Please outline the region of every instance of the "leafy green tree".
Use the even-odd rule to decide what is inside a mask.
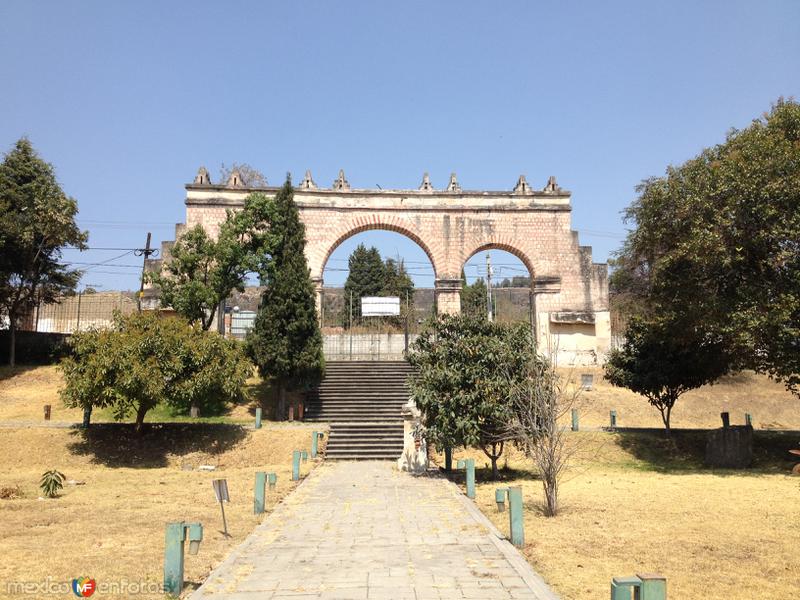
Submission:
[[[632,313],[646,316],[648,320],[679,315],[711,332],[722,341],[733,368],[751,368],[768,373],[800,395],[800,230],[800,103],[781,100],[765,115],[742,131],[732,130],[724,143],[704,150],[699,156],[667,171],[666,176],[645,180],[638,188],[638,197],[625,212],[626,220],[636,223],[615,260],[611,284]]]
[[[266,272],[266,285],[254,326],[247,338],[248,352],[263,378],[273,382],[279,389],[278,420],[286,417],[286,390],[310,388],[319,382],[324,372],[324,360],[322,350],[322,338],[315,306],[315,292],[305,257],[305,232],[295,201],[289,176],[274,200],[275,212],[270,227],[274,240],[272,259]]]
[[[197,406],[204,413],[218,412],[226,403],[241,399],[245,382],[253,369],[238,343],[191,325],[179,317],[163,317],[151,312],[116,315],[113,328],[102,330],[92,330],[74,334],[70,341],[71,353],[60,365],[66,382],[61,394],[66,406],[87,409],[94,407],[109,407],[119,421],[135,414],[136,431],[140,432],[147,412],[160,403],[187,413],[190,406]]]
[[[731,361],[723,340],[712,330],[704,330],[694,326],[685,320],[667,321],[663,319],[647,321],[639,317],[633,317],[628,325],[625,341],[622,348],[613,350],[609,355],[605,367],[604,378],[617,387],[623,387],[642,395],[660,412],[667,436],[671,434],[670,420],[672,411],[679,397],[687,391],[712,383],[730,370]]]
[[[379,296],[386,286],[386,268],[378,250],[374,247],[368,248],[363,244],[359,244],[350,256],[348,262],[348,276],[344,285],[345,297],[344,309],[345,313],[344,323],[349,324],[350,305],[352,297],[352,312],[354,320],[361,317],[361,298],[367,296]]]
[[[464,271],[462,270],[461,276],[462,280],[461,303],[461,310],[463,314],[483,318],[487,318],[487,289],[484,279],[478,279],[472,284],[467,285]]]
[[[489,322],[485,317],[462,315],[442,315],[420,334],[409,357],[411,364],[417,368],[418,374],[409,380],[411,396],[423,414],[429,440],[440,450],[460,446],[481,448],[491,461],[493,476],[497,476],[497,462],[502,454],[505,443],[513,439],[508,433],[513,413],[510,395],[527,371],[527,367],[536,357],[530,327],[524,324],[511,325]]]
[[[387,296],[395,296],[400,298],[400,316],[393,320],[398,327],[414,314],[414,284],[406,269],[403,259],[396,261],[391,258],[387,258],[384,263],[384,284],[380,294]]]
[[[70,269],[61,262],[63,248],[69,246],[84,249],[89,235],[80,230],[75,222],[78,209],[76,200],[66,195],[57,182],[53,167],[41,159],[27,139],[22,137],[5,156],[0,166],[0,289],[0,315],[8,318],[10,333],[9,364],[15,365],[16,331],[21,321],[39,303],[51,303],[75,288],[80,277],[80,271]]]
[[[273,219],[274,204],[272,199],[261,193],[252,193],[246,199],[243,209],[238,212],[228,211],[225,221],[221,224],[217,238],[212,240],[202,225],[197,225],[186,232],[176,241],[162,267],[159,271],[147,274],[147,279],[160,288],[160,301],[163,307],[170,307],[191,322],[199,323],[204,330],[210,329],[218,307],[235,290],[243,292],[248,273],[255,272],[262,274],[267,271],[273,235],[268,225]]]

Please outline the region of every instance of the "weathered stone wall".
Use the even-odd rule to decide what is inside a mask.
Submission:
[[[462,191],[453,177],[447,190],[433,190],[427,178],[419,190],[353,190],[341,174],[333,189],[317,189],[308,175],[294,193],[306,229],[307,245],[306,251],[311,274],[321,286],[326,261],[338,245],[351,236],[364,231],[379,229],[398,232],[415,241],[430,258],[436,277],[436,297],[439,313],[456,313],[460,311],[460,275],[464,263],[477,252],[489,249],[504,249],[519,258],[535,278],[549,282],[541,290],[537,284],[536,309],[539,314],[540,342],[547,342],[549,314],[559,312],[590,313],[599,316],[592,325],[593,337],[584,329],[573,334],[584,337],[569,340],[568,325],[559,325],[559,342],[582,353],[589,344],[597,357],[606,352],[609,336],[607,266],[592,262],[591,248],[580,245],[577,232],[571,230],[570,193],[559,189],[552,178],[543,191],[534,192],[522,178],[513,192]],[[228,210],[240,208],[250,189],[213,185],[202,181],[186,186],[186,228],[199,224],[215,235]],[[275,193],[278,188],[262,188],[265,193]]]

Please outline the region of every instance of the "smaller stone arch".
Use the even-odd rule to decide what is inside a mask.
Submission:
[[[373,214],[366,216],[358,217],[337,228],[332,235],[326,237],[325,242],[319,241],[313,242],[314,247],[311,253],[310,268],[312,277],[321,281],[324,269],[331,255],[341,243],[353,236],[366,231],[377,230],[391,231],[405,236],[417,244],[424,251],[431,263],[434,270],[434,277],[438,277],[443,260],[441,249],[441,244],[437,242],[430,244],[423,240],[410,221],[393,215],[386,215]]]
[[[481,252],[489,250],[503,250],[513,255],[521,261],[528,271],[531,279],[531,287],[533,287],[535,278],[537,271],[533,259],[521,248],[525,246],[517,241],[502,240],[484,241],[470,251],[464,254],[461,258],[458,272],[460,273],[467,261],[475,255]]]

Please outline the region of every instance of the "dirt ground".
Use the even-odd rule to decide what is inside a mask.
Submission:
[[[497,486],[516,485],[523,487],[526,544],[522,553],[564,600],[589,600],[608,596],[611,577],[654,571],[667,577],[669,598],[681,599],[708,598],[731,600],[800,598],[800,557],[796,548],[800,530],[797,512],[800,505],[800,477],[788,475],[792,462],[785,449],[800,446],[800,435],[757,433],[756,468],[741,472],[705,469],[702,465],[702,436],[679,439],[678,448],[671,450],[659,435],[589,432],[569,435],[579,451],[561,486],[561,513],[552,519],[542,515],[542,486],[531,470],[532,465],[512,448],[509,454],[510,471],[501,472],[501,481],[492,483],[486,457],[481,452],[457,453],[453,457],[474,456],[480,469],[477,474],[477,504],[502,532],[509,534],[508,512],[498,513],[493,495]],[[463,475],[457,477],[463,487]]]
[[[296,486],[291,480],[291,450],[310,448],[311,425],[268,425],[257,431],[229,425],[187,425],[151,426],[139,440],[123,425],[96,426],[89,436],[76,429],[0,429],[0,488],[19,486],[22,498],[0,500],[0,597],[8,597],[6,582],[64,583],[82,575],[97,579],[97,583],[130,582],[159,586],[162,580],[165,523],[175,521],[202,522],[205,536],[198,555],[186,557],[186,581],[196,586],[263,518],[253,514],[254,473],[258,470],[278,473],[277,491],[267,493],[267,511]],[[79,485],[66,485],[59,499],[39,499],[38,481],[43,471],[55,468]],[[230,537],[223,537],[220,507],[215,501],[211,479],[227,478],[231,501],[225,508]],[[307,474],[314,464],[311,460],[301,465],[301,475]],[[198,471],[199,465],[215,465],[216,471]],[[116,596],[135,596],[131,587]],[[164,598],[156,592],[135,597]]]

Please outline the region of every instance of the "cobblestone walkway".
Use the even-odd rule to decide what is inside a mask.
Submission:
[[[192,595],[192,599],[246,600],[287,598],[376,599],[396,600],[403,599],[475,598],[480,599],[520,598],[550,600],[556,598],[516,551],[448,481],[433,477],[416,477],[394,471],[390,462],[343,462],[322,464],[227,558]]]

